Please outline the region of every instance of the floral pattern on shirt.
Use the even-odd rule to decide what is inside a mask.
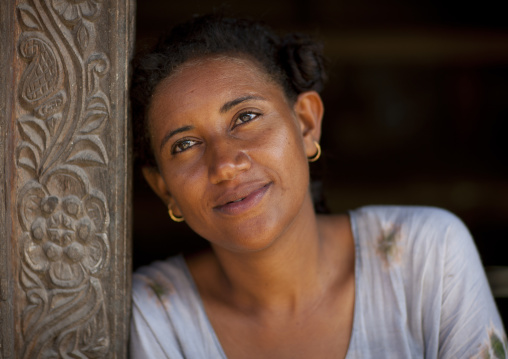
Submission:
[[[384,227],[376,242],[377,246],[377,254],[381,257],[386,268],[390,268],[392,265],[400,263],[402,257],[403,247],[401,241],[402,236],[401,231],[401,226],[392,223]]]
[[[159,299],[156,301],[160,304],[168,304],[170,295],[174,290],[170,283],[169,283],[159,274],[151,278],[147,278],[144,280],[146,285],[146,290],[150,296],[154,296]]]
[[[488,339],[480,348],[480,354],[475,358],[482,359],[507,359],[507,352],[508,342],[506,336],[497,331],[495,327],[491,323],[491,327],[488,329]]]

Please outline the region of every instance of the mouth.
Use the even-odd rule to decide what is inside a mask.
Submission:
[[[230,215],[237,215],[247,211],[257,205],[261,201],[265,194],[271,186],[273,182],[270,182],[259,187],[250,188],[246,190],[247,194],[235,193],[230,194],[225,200],[223,204],[213,207],[214,211]]]

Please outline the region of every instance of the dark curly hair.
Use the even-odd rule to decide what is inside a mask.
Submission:
[[[293,103],[301,92],[313,90],[321,92],[325,80],[324,61],[322,53],[322,45],[301,34],[289,34],[283,37],[279,36],[266,26],[258,22],[242,19],[229,18],[218,15],[204,15],[190,20],[173,28],[169,34],[162,37],[150,52],[137,56],[133,62],[133,72],[131,92],[133,119],[135,158],[139,165],[157,167],[151,147],[146,115],[153,93],[160,82],[173,74],[175,70],[188,61],[208,56],[223,55],[248,58],[256,63],[277,83],[281,86],[288,100]]]

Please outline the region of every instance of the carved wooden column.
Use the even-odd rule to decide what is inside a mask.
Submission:
[[[127,90],[128,82],[128,63],[133,42],[134,0],[0,0],[0,283],[0,358],[126,358],[127,351],[130,299],[131,246],[130,241],[130,207],[131,177]]]

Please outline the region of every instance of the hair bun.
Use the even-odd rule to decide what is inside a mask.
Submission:
[[[287,77],[297,93],[313,90],[320,92],[323,88],[326,78],[326,74],[324,64],[323,48],[322,44],[313,40],[308,36],[301,34],[289,34],[283,38],[280,50],[280,56],[281,62],[286,70]]]

